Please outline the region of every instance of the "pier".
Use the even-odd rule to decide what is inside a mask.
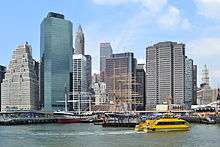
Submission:
[[[34,124],[41,124],[56,123],[57,121],[57,119],[53,118],[19,118],[17,119],[8,119],[0,120],[0,125],[19,125]]]

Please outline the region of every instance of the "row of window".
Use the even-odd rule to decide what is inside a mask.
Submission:
[[[178,121],[180,122],[158,122],[157,125],[182,125],[187,123],[183,121]]]

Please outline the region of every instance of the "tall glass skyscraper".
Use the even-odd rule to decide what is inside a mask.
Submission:
[[[69,91],[70,72],[72,72],[72,47],[73,43],[72,30],[72,25],[71,21],[64,19],[64,15],[51,12],[49,12],[46,18],[45,17],[41,24],[40,47],[41,48],[40,53],[41,59],[40,82],[40,89],[41,103],[44,110],[48,111],[63,110],[64,108],[64,102],[65,88]]]

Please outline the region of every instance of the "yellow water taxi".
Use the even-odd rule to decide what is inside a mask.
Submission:
[[[145,120],[141,122],[137,125],[135,127],[135,131],[139,131],[137,132],[142,131],[153,122],[155,121],[152,119],[148,119],[146,120]]]
[[[146,132],[160,132],[177,131],[187,131],[191,128],[190,127],[189,123],[182,119],[178,118],[169,118],[163,117],[165,118],[161,118],[157,119],[149,125],[145,127],[143,131]]]

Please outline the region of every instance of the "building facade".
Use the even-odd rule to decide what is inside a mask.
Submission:
[[[146,74],[145,69],[145,65],[143,64],[138,64],[136,70],[136,84],[137,82],[136,86],[137,94],[138,94],[136,100],[136,110],[143,110],[141,111],[145,110],[146,100],[146,95],[145,82]]]
[[[75,42],[75,54],[80,54],[85,55],[85,43],[83,42],[85,42],[84,38],[84,34],[81,26],[79,25],[78,29],[76,33]]]
[[[110,43],[100,43],[100,76],[102,83],[105,79],[105,73],[106,63],[106,59],[111,57],[112,53],[113,53],[112,48]]]
[[[106,85],[104,82],[97,82],[95,83],[94,84],[95,99],[95,105],[102,105],[106,103],[107,101]]]
[[[17,47],[13,52],[12,58],[9,65],[3,81],[1,85],[1,109],[2,111],[23,110],[34,110],[38,109],[39,99],[39,83],[38,78],[37,63],[32,57],[32,50],[31,46],[26,43],[27,44],[17,46]]]
[[[1,84],[4,78],[5,78],[6,69],[7,68],[1,65],[0,66],[0,112],[1,110]]]
[[[184,105],[185,89],[185,45],[183,44],[179,44],[175,42],[161,42],[159,43],[154,45],[146,48],[146,104],[146,109],[151,109],[149,110],[155,109],[156,105],[161,104],[165,104],[165,103],[182,106]]]
[[[73,93],[73,101],[74,99],[73,106],[73,110],[79,112],[77,113],[81,113],[83,111],[87,111],[89,108],[89,95],[87,87],[88,87],[86,65],[86,57],[81,54],[74,54],[73,57]]]
[[[193,99],[192,104],[195,105],[197,104],[197,65],[193,65]]]
[[[194,80],[193,82],[193,60],[186,57],[185,60],[185,103],[186,109],[190,109],[193,102],[194,84],[193,86],[193,84]]]
[[[200,87],[197,92],[197,104],[200,105],[206,105],[211,103],[215,101],[217,101],[218,96],[219,92],[218,89],[212,88],[211,87],[209,84],[209,72],[207,66],[208,65],[204,65],[204,67],[202,71],[202,85],[201,83]]]
[[[129,52],[127,53],[113,54],[111,57],[106,59],[106,77],[105,75],[106,89],[107,93],[109,96],[110,100],[114,105],[115,109],[119,111],[127,110],[131,110],[134,109],[134,105],[136,104],[136,90],[134,84],[134,83],[136,79],[136,66],[137,62],[133,55],[134,54]]]
[[[45,17],[41,24],[40,43],[40,55],[41,59],[40,64],[40,92],[41,102],[42,106],[45,111],[49,111],[64,110],[64,99],[65,91],[65,87],[67,87],[67,91],[69,91],[70,77],[70,72],[72,72],[72,48],[73,44],[72,29],[72,23],[68,20],[64,20],[64,15],[56,13],[49,12],[46,18]]]
[[[86,73],[87,77],[87,87],[88,91],[90,91],[92,87],[92,59],[90,55],[85,55],[86,59],[86,71],[87,75]]]

